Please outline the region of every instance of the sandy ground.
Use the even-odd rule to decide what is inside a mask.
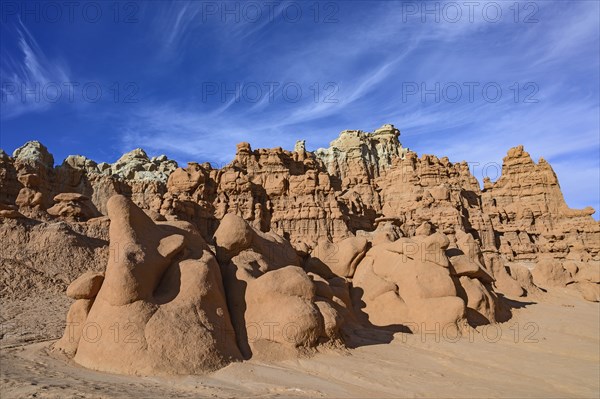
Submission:
[[[0,398],[88,398],[239,397],[260,398],[283,397],[322,397],[329,398],[352,397],[428,397],[441,398],[472,397],[598,398],[600,393],[600,307],[598,303],[586,302],[567,290],[557,290],[544,295],[544,300],[514,310],[514,317],[506,323],[483,328],[454,342],[454,337],[446,337],[441,334],[395,334],[392,342],[362,346],[346,352],[327,350],[310,358],[269,363],[254,360],[234,364],[209,375],[168,378],[158,377],[133,377],[94,372],[55,357],[47,350],[61,326],[59,321],[49,321],[49,314],[68,305],[58,300],[38,306],[22,303],[3,304],[1,314],[3,328],[0,355]]]

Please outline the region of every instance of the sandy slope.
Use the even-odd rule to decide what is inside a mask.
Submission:
[[[598,303],[585,302],[566,290],[545,294],[543,301],[514,310],[514,318],[498,327],[488,327],[456,342],[435,334],[421,335],[395,334],[393,342],[362,346],[347,352],[326,351],[310,358],[268,364],[254,360],[231,365],[211,375],[170,378],[155,377],[143,378],[113,375],[90,371],[49,355],[47,349],[52,341],[24,342],[35,338],[43,339],[43,334],[4,334],[0,359],[1,373],[0,398],[35,397],[39,398],[158,397],[433,397],[525,397],[556,398],[575,397],[598,398],[600,394],[600,309]],[[39,313],[28,311],[21,322],[34,328],[36,318],[45,319],[42,308]],[[2,316],[5,321],[11,317],[3,310]]]

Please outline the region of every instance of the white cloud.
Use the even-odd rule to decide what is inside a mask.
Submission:
[[[63,62],[57,59],[48,59],[32,35],[19,20],[19,26],[15,27],[18,48],[21,54],[21,58],[15,59],[12,55],[3,52],[1,69],[2,81],[2,118],[8,119],[31,112],[41,111],[50,108],[54,102],[54,93],[52,88],[57,87],[64,89],[63,84],[70,81],[68,74],[68,69]]]

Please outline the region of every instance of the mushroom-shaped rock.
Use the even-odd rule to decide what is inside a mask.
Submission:
[[[91,299],[95,298],[101,287],[104,280],[104,273],[88,271],[80,276],[69,285],[66,292],[67,296],[73,299]]]
[[[81,201],[86,201],[90,199],[86,196],[82,194],[76,193],[59,193],[54,197],[54,201],[59,202],[65,202],[72,201],[76,202]]]
[[[99,213],[91,203],[87,196],[77,193],[59,193],[54,198],[55,204],[47,210],[48,214],[55,216],[65,217],[69,217],[77,219],[89,219],[98,216]]]

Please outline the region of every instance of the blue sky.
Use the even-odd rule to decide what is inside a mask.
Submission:
[[[401,129],[401,143],[419,153],[431,153],[470,163],[479,181],[486,172],[493,180],[508,148],[522,143],[536,161],[542,156],[554,166],[569,206],[579,208],[589,205],[600,209],[600,50],[599,1],[470,2],[321,1],[191,2],[76,2],[1,2],[1,147],[9,153],[28,140],[38,139],[48,146],[58,164],[69,154],[82,154],[98,161],[114,162],[122,153],[141,146],[151,155],[165,154],[183,164],[188,161],[227,163],[233,158],[236,142],[249,141],[254,148],[282,146],[291,150],[296,139],[306,139],[308,149],[324,148],[343,129],[372,130],[387,122]]]

